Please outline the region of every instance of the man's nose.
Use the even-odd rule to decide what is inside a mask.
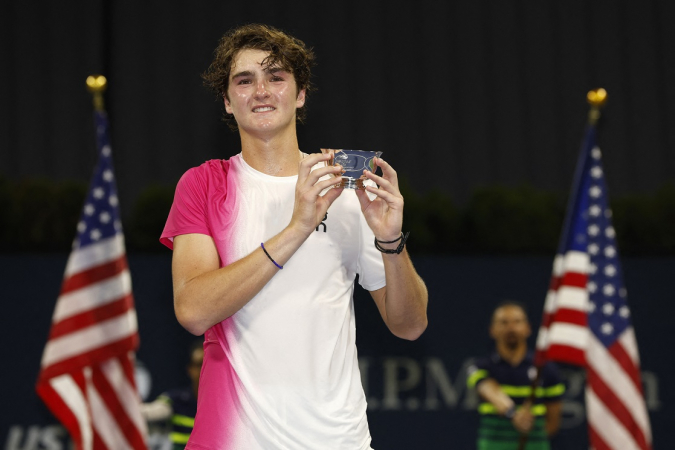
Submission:
[[[261,81],[257,83],[256,88],[256,96],[261,97],[267,97],[269,95],[269,91],[268,91],[266,82],[265,81]]]

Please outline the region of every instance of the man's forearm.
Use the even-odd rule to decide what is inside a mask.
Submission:
[[[503,415],[514,406],[514,402],[501,388],[497,381],[491,378],[487,378],[480,382],[477,387],[477,391],[481,398],[494,406],[499,414]]]
[[[244,258],[225,267],[205,271],[193,277],[188,276],[177,276],[177,265],[189,266],[190,262],[182,258],[183,250],[177,237],[174,248],[174,307],[178,321],[190,332],[196,335],[201,335],[210,327],[230,317],[252,299],[269,281],[279,270],[260,247]],[[265,248],[278,264],[282,266],[291,258],[306,238],[303,234],[296,232],[289,227],[276,236],[265,242]]]
[[[405,248],[401,254],[383,254],[386,280],[386,286],[384,304],[385,321],[392,333],[401,338],[413,340],[419,337],[427,327],[427,312],[428,294],[426,286],[415,270]]]

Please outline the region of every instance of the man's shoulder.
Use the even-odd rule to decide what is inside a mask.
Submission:
[[[229,159],[214,159],[208,160],[198,166],[191,167],[191,168],[184,172],[179,181],[178,185],[191,185],[195,184],[207,186],[215,182],[221,181],[226,176],[234,157]]]
[[[495,363],[494,358],[494,353],[489,355],[480,356],[471,358],[468,368],[469,373],[473,372],[480,369],[489,369]]]
[[[235,160],[236,156],[228,159],[211,159],[206,161],[198,166],[193,167],[186,172],[194,171],[201,174],[220,173],[223,171],[227,171],[231,163]]]

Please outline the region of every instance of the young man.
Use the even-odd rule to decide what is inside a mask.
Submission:
[[[561,406],[561,397],[564,392],[564,386],[560,380],[556,368],[551,364],[545,365],[536,392],[534,404],[527,402],[536,373],[532,354],[527,350],[527,340],[531,331],[526,312],[523,306],[517,302],[507,301],[499,305],[493,312],[490,328],[490,336],[495,340],[496,352],[488,358],[478,359],[469,369],[467,383],[470,388],[475,387],[479,395],[486,402],[479,404],[479,412],[481,416],[477,449],[482,450],[502,450],[517,449],[521,433],[528,433],[528,450],[546,450],[550,448],[547,438],[557,432],[560,424]]]
[[[296,136],[296,119],[303,117],[313,55],[302,42],[266,25],[249,25],[230,31],[221,39],[211,66],[203,77],[223,100],[228,119],[235,123],[241,139],[241,153],[227,160],[212,160],[188,171],[179,181],[174,201],[161,241],[173,250],[174,309],[179,322],[194,335],[205,334],[205,357],[200,383],[197,416],[187,449],[313,449],[370,449],[371,440],[366,417],[366,402],[360,382],[356,349],[352,296],[356,274],[362,287],[369,290],[387,326],[398,337],[415,340],[426,328],[427,291],[406,253],[402,231],[403,199],[398,188],[396,171],[382,159],[375,160],[383,175],[364,173],[371,185],[362,192],[332,188],[340,181],[341,168],[325,165],[331,155],[301,153]]]

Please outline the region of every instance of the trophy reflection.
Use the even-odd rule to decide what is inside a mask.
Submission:
[[[363,172],[365,169],[375,173],[376,168],[374,158],[381,156],[382,152],[357,150],[337,149],[325,149],[321,148],[322,153],[329,153],[332,155],[328,163],[330,165],[339,165],[343,167],[342,182],[334,187],[339,188],[341,187],[349,189],[364,189],[364,181],[366,178]]]

